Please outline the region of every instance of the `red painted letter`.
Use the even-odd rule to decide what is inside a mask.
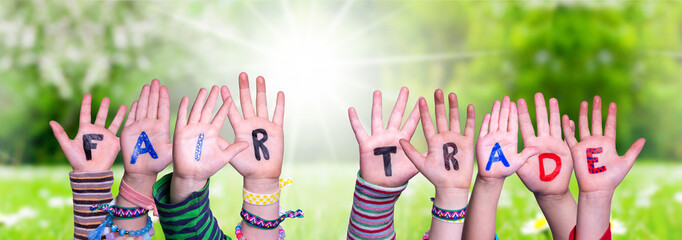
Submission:
[[[543,153],[539,155],[539,166],[540,176],[539,176],[541,181],[550,181],[554,179],[559,173],[561,168],[561,160],[559,156],[553,153]],[[544,163],[544,159],[548,159],[547,158],[554,160],[556,164],[555,168],[551,174],[547,175],[545,174]]]
[[[603,166],[595,168],[595,163],[597,163],[599,159],[598,158],[598,157],[592,155],[602,153],[602,147],[598,147],[600,148],[589,148],[586,150],[586,154],[589,173],[591,174],[595,174],[603,172],[607,170],[605,165]]]

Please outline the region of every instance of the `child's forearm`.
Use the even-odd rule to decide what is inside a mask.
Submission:
[[[87,239],[87,235],[100,225],[106,216],[107,212],[99,210],[93,212],[90,208],[96,204],[109,204],[112,200],[111,187],[113,183],[113,171],[106,171],[102,172],[83,172],[77,173],[73,172],[69,173],[73,194],[74,224],[74,239]]]
[[[536,194],[535,197],[550,227],[554,239],[567,239],[571,230],[576,225],[577,205],[569,189],[566,193],[558,195],[544,195]]]
[[[482,239],[486,240],[495,239],[496,212],[504,181],[504,179],[484,179],[479,176],[477,176],[468,208],[462,237],[464,239]]]
[[[613,195],[613,191],[597,191],[593,192],[579,192],[578,210],[576,230],[576,239],[597,239],[602,236],[610,224],[610,217],[611,203]]]
[[[133,189],[138,192],[147,197],[152,198],[153,186],[156,181],[157,175],[150,175],[134,174],[127,172],[122,176],[122,182],[124,182]],[[147,216],[130,219],[124,219],[114,218],[112,223],[120,227],[130,230],[136,230],[141,229],[145,227],[147,223]],[[123,207],[135,208],[136,207],[143,207],[132,203],[121,195],[119,190],[119,194],[116,198],[116,205]]]
[[[159,220],[162,226],[166,239],[229,239],[222,231],[218,225],[218,222],[212,214],[209,204],[208,180],[202,188],[187,195],[186,199],[179,202],[171,202],[171,179],[175,180],[172,172],[158,180],[154,185],[154,189],[153,193],[155,202],[159,212]]]
[[[397,187],[383,187],[368,182],[361,178],[358,173],[355,189],[347,236],[347,239],[358,239],[362,240],[367,239],[396,239],[393,223],[394,205],[399,196],[408,184]]]
[[[267,194],[276,193],[280,188],[278,179],[250,179],[244,178],[242,187],[250,192],[261,194]],[[251,204],[244,200],[243,205],[244,210],[254,214],[265,220],[273,220],[279,218],[279,201],[276,201],[271,204],[265,205],[259,205]],[[278,228],[268,230],[256,228],[249,225],[243,221],[242,224],[242,232],[247,239],[276,239],[279,233]]]
[[[434,201],[434,205],[440,208],[452,210],[465,208],[467,204],[469,189],[449,188],[436,188]],[[433,240],[446,239],[461,239],[463,228],[463,223],[451,223],[436,219],[437,218],[432,218],[430,231],[429,235],[429,239]]]

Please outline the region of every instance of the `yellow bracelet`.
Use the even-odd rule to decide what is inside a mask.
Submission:
[[[268,194],[259,194],[251,192],[243,188],[243,200],[249,204],[258,205],[269,205],[273,204],[278,201],[280,196],[281,188],[293,182],[289,179],[280,179],[280,189],[276,193]]]

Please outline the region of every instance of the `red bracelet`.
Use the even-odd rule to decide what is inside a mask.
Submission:
[[[609,226],[604,234],[600,239],[601,240],[611,240],[611,232],[610,228],[611,226],[609,223]],[[575,240],[575,233],[576,227],[574,227],[571,231],[569,235],[569,240]]]

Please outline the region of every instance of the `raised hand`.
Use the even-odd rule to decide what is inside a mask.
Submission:
[[[160,86],[159,80],[154,79],[150,85],[144,85],[141,92],[138,100],[133,103],[121,133],[121,146],[123,154],[123,161],[126,174],[136,174],[152,176],[154,181],[156,180],[156,175],[169,165],[172,160],[172,145],[170,141],[170,107],[168,90],[166,86]]]
[[[595,95],[593,102],[591,132],[588,126],[588,103],[583,101],[580,108],[579,119],[580,143],[575,139],[574,132],[570,128],[568,115],[564,115],[562,123],[566,141],[571,150],[575,172],[580,191],[578,205],[577,221],[575,233],[576,239],[594,239],[602,237],[609,226],[611,203],[615,189],[621,182],[632,167],[637,157],[645,144],[645,139],[641,138],[636,141],[623,156],[619,156],[615,148],[616,132],[616,103],[610,103],[604,133],[602,129],[601,98]]]
[[[528,108],[524,99],[518,99],[518,109],[520,116],[520,124],[521,134],[524,142],[524,146],[531,147],[535,147],[540,150],[540,154],[532,156],[516,173],[531,192],[541,195],[554,195],[565,194],[568,190],[570,179],[572,174],[573,164],[570,150],[567,144],[562,140],[561,129],[561,120],[558,102],[554,97],[549,100],[549,107],[550,111],[549,122],[544,96],[540,93],[535,94],[535,106],[537,126],[537,137],[536,135],[529,114]]]
[[[74,172],[95,172],[108,171],[111,167],[120,149],[119,139],[116,135],[121,124],[126,111],[126,105],[121,105],[109,128],[105,128],[109,108],[110,100],[106,97],[102,99],[94,124],[91,123],[91,106],[92,96],[87,93],[83,98],[81,107],[78,133],[75,138],[71,141],[61,125],[55,121],[50,121],[51,128]]]
[[[263,180],[267,181],[274,180],[279,181],[282,166],[284,142],[283,129],[284,105],[284,93],[280,91],[277,95],[276,105],[272,122],[268,116],[265,81],[263,77],[259,76],[256,80],[256,111],[253,107],[251,97],[248,77],[246,73],[241,73],[239,77],[240,99],[243,117],[241,117],[235,105],[232,105],[228,115],[230,123],[235,132],[235,141],[245,142],[249,143],[247,150],[240,153],[229,163],[247,180]],[[228,87],[223,86],[221,90],[221,94],[224,101],[233,101]]]
[[[602,124],[601,101],[600,96],[595,96],[593,102],[591,132],[588,123],[588,103],[585,101],[581,103],[579,121],[580,141],[578,142],[574,135],[574,131],[570,131],[570,126],[566,123],[570,120],[566,114],[563,118],[563,127],[566,139],[572,153],[575,171],[579,186],[580,192],[610,191],[614,191],[632,167],[637,157],[641,151],[645,143],[645,139],[641,138],[634,142],[624,156],[619,156],[615,148],[616,132],[616,115],[617,107],[615,103],[610,103],[604,131],[602,133]]]
[[[418,102],[422,125],[428,148],[427,156],[423,157],[407,140],[400,140],[400,144],[409,158],[420,172],[437,188],[452,188],[465,189],[468,194],[470,186],[473,171],[474,155],[474,137],[475,117],[473,104],[467,107],[467,118],[463,134],[460,129],[459,111],[457,97],[453,92],[448,95],[450,115],[449,116],[449,126],[446,114],[443,91],[439,89],[434,93],[435,103],[437,132],[433,125],[427,104],[425,98],[419,98]]]
[[[382,99],[381,92],[377,90],[373,95],[373,100],[371,124],[371,137],[367,134],[362,125],[354,108],[349,108],[348,113],[351,124],[360,148],[360,173],[361,177],[371,183],[387,187],[395,187],[403,185],[417,173],[418,171],[410,161],[399,143],[399,139],[405,139],[409,141],[412,137],[419,121],[419,109],[415,106],[402,128],[400,128],[408,99],[409,92],[407,88],[403,87],[400,91],[399,95],[388,122],[387,128],[384,130],[382,116]]]
[[[491,114],[486,114],[483,121],[476,147],[477,151],[478,175],[485,179],[503,179],[511,175],[518,169],[532,156],[539,153],[538,147],[527,147],[521,152],[517,154],[518,130],[518,117],[517,108],[515,102],[511,102],[509,97],[505,96],[500,107],[500,102],[495,100]]]

